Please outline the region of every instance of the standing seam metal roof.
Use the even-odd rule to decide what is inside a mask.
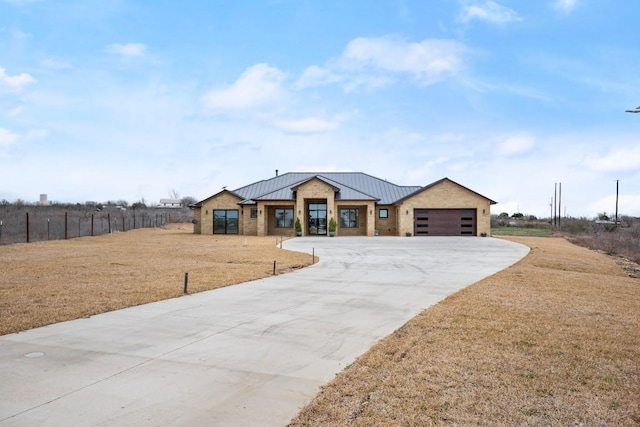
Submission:
[[[400,186],[378,178],[359,172],[335,173],[337,172],[309,173],[295,172],[280,175],[267,180],[263,180],[232,191],[244,199],[243,203],[251,203],[255,200],[293,200],[294,196],[291,188],[316,177],[340,189],[337,200],[377,200],[377,204],[391,204],[423,188],[419,186]]]

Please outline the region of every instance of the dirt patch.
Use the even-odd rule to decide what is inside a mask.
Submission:
[[[290,426],[380,426],[399,425],[414,426],[463,425],[505,426],[520,425],[607,426],[640,426],[640,280],[628,277],[612,258],[572,244],[561,238],[514,237],[508,239],[531,246],[531,253],[515,265],[459,292],[421,314],[380,342],[341,373],[291,422]]]
[[[261,278],[272,275],[275,260],[277,275],[311,264],[311,255],[278,249],[279,238],[273,237],[215,236],[195,235],[191,224],[172,224],[164,228],[143,229],[108,235],[67,240],[0,246],[0,335],[20,331],[50,324],[183,295],[185,273],[188,273],[188,291],[194,293]]]

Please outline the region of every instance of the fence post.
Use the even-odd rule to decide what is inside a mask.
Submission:
[[[64,233],[64,237],[66,241],[68,238],[68,212],[65,212],[65,216]]]
[[[83,217],[79,216],[78,221],[78,238],[82,237],[81,236],[81,218]]]
[[[122,218],[122,231],[125,232],[125,218],[123,213]]]
[[[47,218],[47,239],[49,242],[50,238],[50,218]]]
[[[30,242],[29,229],[29,214],[30,213],[26,212],[26,242],[28,243]]]
[[[2,234],[3,222],[4,221],[0,220],[0,245],[2,242]]]
[[[94,234],[94,215],[92,212],[91,217],[91,235],[93,238]]]
[[[185,273],[184,284],[184,288],[183,293],[186,294],[188,293],[188,272]]]
[[[108,222],[108,233],[111,234],[111,223],[110,214],[109,212],[107,216]]]
[[[134,212],[133,217],[133,229],[136,229],[136,216]]]
[[[276,260],[274,260],[273,265],[273,275],[277,274],[276,273]]]

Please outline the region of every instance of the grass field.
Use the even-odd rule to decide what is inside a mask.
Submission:
[[[548,237],[553,234],[553,230],[550,228],[539,228],[517,227],[492,227],[491,232],[493,236],[519,236],[542,237]]]
[[[562,238],[513,237],[509,240],[530,245],[532,252],[517,264],[453,295],[413,319],[390,336],[382,340],[320,391],[318,396],[291,422],[292,426],[639,426],[640,420],[640,280],[628,277],[611,257],[573,245]]]
[[[277,237],[249,238],[238,236],[224,236],[218,237],[193,234],[191,224],[172,224],[164,228],[148,228],[95,237],[0,246],[0,335],[105,312],[183,295],[185,274],[188,273],[188,289],[190,293],[218,288],[272,275],[275,260],[277,275],[312,263],[311,255],[277,249]]]
[[[640,426],[640,280],[628,277],[612,257],[571,244],[563,238],[503,237],[532,247],[530,254],[518,263],[455,294],[427,310],[378,343],[322,389],[316,398],[291,422],[291,426],[428,426],[432,425],[489,426],[535,425],[590,426]],[[311,263],[311,256],[278,249],[275,238],[216,237],[192,234],[190,226],[174,229],[148,229],[97,237],[0,247],[0,335],[166,298],[181,296],[185,271],[189,273],[191,293],[270,275],[276,259],[278,275]]]

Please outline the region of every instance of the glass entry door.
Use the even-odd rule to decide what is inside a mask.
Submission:
[[[309,222],[308,235],[327,235],[327,203],[311,203],[308,205],[309,218]]]

